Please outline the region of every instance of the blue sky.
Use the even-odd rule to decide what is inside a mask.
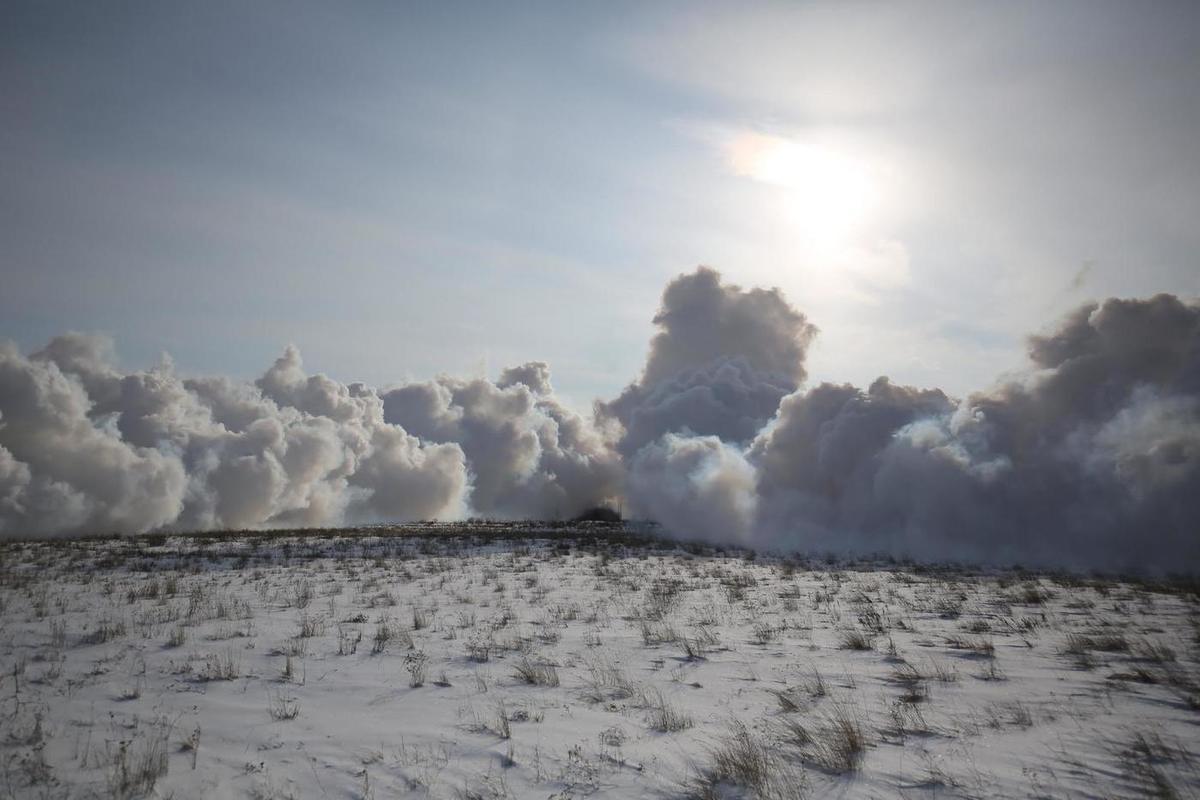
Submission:
[[[128,366],[148,366],[168,350],[184,372],[257,376],[290,341],[302,348],[309,369],[381,386],[443,372],[470,375],[531,359],[550,361],[558,389],[580,408],[634,379],[644,359],[661,287],[670,277],[705,262],[741,284],[777,285],[823,330],[809,362],[812,380],[867,382],[876,375],[965,393],[1022,362],[1022,337],[1082,301],[1114,295],[1200,294],[1200,136],[1199,6],[1188,3],[801,4],[599,3],[211,3],[6,3],[0,14],[0,332],[30,350],[64,330],[108,331]]]

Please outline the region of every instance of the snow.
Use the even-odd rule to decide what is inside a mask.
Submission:
[[[1200,794],[1195,745],[1200,711],[1200,608],[1194,586],[971,569],[789,559],[647,539],[616,528],[437,525],[343,531],[5,543],[0,556],[0,797],[540,797],[1168,797]]]

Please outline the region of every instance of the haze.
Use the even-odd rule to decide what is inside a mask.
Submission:
[[[111,334],[127,367],[149,367],[167,350],[184,371],[253,377],[292,341],[314,369],[377,385],[444,374],[481,376],[532,358],[552,363],[560,393],[579,411],[619,391],[642,362],[659,291],[670,277],[704,262],[741,285],[777,286],[823,330],[809,362],[813,378],[866,383],[878,375],[962,394],[1021,364],[1022,336],[1089,298],[1200,292],[1195,260],[1200,192],[1198,10],[1192,3],[650,4],[213,4],[8,3],[0,14],[0,269],[2,333],[30,351],[66,329]]]

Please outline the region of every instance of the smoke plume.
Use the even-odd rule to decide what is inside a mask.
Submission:
[[[775,417],[742,447],[742,432],[701,431],[715,436],[665,436],[634,454],[628,492],[633,508],[691,536],[769,548],[854,554],[873,553],[921,559],[1107,568],[1195,569],[1200,560],[1200,347],[1200,307],[1166,294],[1143,300],[1110,300],[1076,309],[1050,334],[1029,338],[1029,369],[989,389],[956,401],[939,390],[897,386],[882,376],[866,389],[829,383],[790,393],[780,401]],[[638,412],[626,415],[626,443],[641,422]],[[656,389],[638,386],[646,397]]]
[[[382,394],[385,419],[420,437],[423,441],[453,443],[461,447],[471,468],[472,484],[471,505],[476,513],[497,518],[561,518],[598,504],[619,492],[620,460],[590,423],[562,406],[553,395],[547,365],[538,361],[505,370],[497,384],[482,379],[466,380],[444,377],[435,381],[405,385]]]
[[[618,422],[624,431],[616,447],[627,459],[665,433],[684,432],[697,435],[714,435],[724,441],[744,443],[752,439],[775,412],[781,399],[800,385],[806,376],[804,364],[807,348],[817,331],[800,312],[791,307],[778,289],[744,291],[736,285],[722,285],[719,272],[703,267],[673,280],[663,292],[661,309],[653,321],[661,330],[653,337],[643,375],[612,402],[596,404],[597,416]]]
[[[554,397],[546,364],[531,364],[505,371],[500,385],[482,381],[416,384],[381,394],[362,384],[344,385],[324,375],[307,375],[297,350],[292,346],[251,385],[220,377],[182,379],[168,360],[150,370],[122,375],[113,365],[113,344],[105,338],[71,333],[56,338],[44,349],[26,358],[11,343],[0,344],[0,531],[8,535],[326,525],[367,521],[462,517],[473,512],[510,517],[573,514],[617,491],[620,465],[612,451],[586,421],[562,407]]]
[[[806,387],[805,356],[817,329],[776,290],[741,289],[702,267],[666,286],[644,369],[616,399],[596,402],[592,418],[580,417],[557,400],[546,363],[532,362],[505,369],[496,381],[449,377],[377,389],[306,373],[299,352],[291,346],[255,382],[180,376],[168,358],[149,370],[122,373],[106,338],[66,333],[31,355],[0,342],[0,534],[10,536],[310,525],[480,515],[502,519],[564,517],[619,495],[634,515],[656,520],[676,535],[771,549],[1105,569],[1196,570],[1200,557],[1200,306],[1169,295],[1089,304],[1070,313],[1052,331],[1028,339],[1028,368],[964,399],[879,378],[865,388],[827,383]]]

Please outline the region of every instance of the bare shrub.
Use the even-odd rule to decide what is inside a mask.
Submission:
[[[648,618],[654,620],[661,620],[669,614],[679,602],[684,587],[682,580],[661,578],[652,582],[645,592],[645,613]]]

